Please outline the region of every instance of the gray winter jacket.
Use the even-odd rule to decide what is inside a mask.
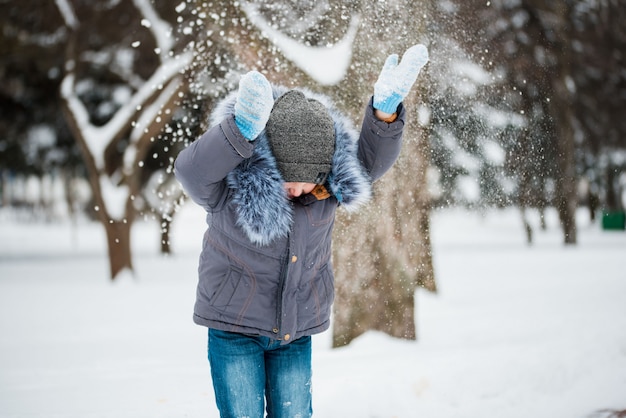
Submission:
[[[366,202],[371,196],[371,182],[377,179],[393,165],[400,151],[405,114],[401,104],[396,122],[388,124],[375,118],[371,100],[367,107],[360,135],[351,126],[350,121],[336,109],[327,97],[303,90],[306,96],[317,99],[327,107],[335,123],[336,143],[332,170],[326,185],[332,196],[321,201],[309,194],[290,201],[286,197],[281,178],[264,132],[252,142],[246,141],[234,123],[235,92],[224,99],[212,113],[209,130],[178,155],[175,164],[175,174],[189,196],[207,211],[208,229],[205,233],[199,263],[199,280],[193,320],[198,324],[221,330],[265,336],[288,343],[300,337],[321,332],[329,328],[331,308],[334,297],[334,280],[331,262],[331,240],[336,208],[341,205],[350,211]],[[274,86],[274,98],[281,96],[288,89]]]

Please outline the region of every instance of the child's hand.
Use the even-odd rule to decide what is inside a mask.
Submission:
[[[249,141],[254,140],[261,132],[265,127],[274,104],[272,88],[267,79],[260,73],[256,71],[251,71],[244,75],[240,81],[238,94],[234,109],[235,111],[235,122],[244,137]]]
[[[428,51],[424,45],[418,44],[408,49],[404,54],[399,65],[398,62],[398,55],[394,54],[390,55],[387,59],[377,81],[374,86],[374,108],[386,113],[392,114],[396,112],[398,106],[409,92],[415,81],[421,69],[428,61]]]

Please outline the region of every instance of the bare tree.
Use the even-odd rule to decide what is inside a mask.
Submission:
[[[176,51],[172,26],[161,18],[148,0],[134,0],[132,4],[122,4],[135,10],[95,10],[90,6],[75,7],[69,0],[56,1],[69,33],[65,73],[61,86],[62,103],[69,126],[82,151],[99,219],[106,231],[109,254],[111,279],[126,269],[133,270],[131,251],[131,228],[135,214],[135,200],[141,196],[141,177],[143,162],[151,143],[171,117],[179,96],[187,87],[182,72],[191,60],[191,53]],[[81,68],[90,64],[89,60],[102,60],[104,55],[108,65],[103,66],[107,76],[117,78],[134,87],[131,92],[125,89],[120,92],[128,96],[107,120],[98,124],[80,95],[91,85],[82,77]],[[86,44],[87,34],[98,28],[98,36],[104,39],[108,31],[115,31],[120,18],[125,16],[133,24],[146,29],[145,42],[153,42],[156,61],[153,66],[139,65],[125,65],[124,52],[132,56],[132,44],[141,42],[140,37],[121,48],[119,44],[106,44],[106,39],[101,40],[101,47],[107,50],[93,50],[93,45]]]
[[[543,29],[548,48],[556,59],[555,67],[556,71],[550,79],[553,96],[548,109],[554,121],[555,134],[557,138],[558,162],[556,207],[558,211],[562,227],[565,244],[576,244],[577,240],[575,213],[578,203],[576,183],[577,177],[575,162],[574,118],[573,113],[573,92],[569,84],[573,78],[573,71],[571,67],[571,57],[573,53],[571,44],[572,34],[570,20],[572,12],[569,2],[555,2],[549,3],[533,0],[527,0],[527,11]]]
[[[517,137],[511,137],[505,147],[508,151],[508,166],[517,178],[518,187],[516,203],[520,206],[530,239],[531,231],[524,214],[527,207],[536,207],[542,211],[547,204],[552,204],[558,210],[565,244],[576,244],[575,212],[577,205],[577,191],[576,150],[574,109],[576,102],[572,88],[575,69],[572,64],[574,53],[572,2],[565,1],[545,2],[532,0],[508,1],[495,0],[486,4],[478,1],[456,2],[461,18],[455,21],[468,32],[470,28],[479,28],[477,32],[465,38],[466,48],[482,58],[487,58],[499,75],[505,90],[516,92],[517,98],[509,94],[501,102],[506,106],[514,105],[524,117],[526,126]],[[550,179],[554,180],[555,188],[551,195],[547,190],[546,184]]]

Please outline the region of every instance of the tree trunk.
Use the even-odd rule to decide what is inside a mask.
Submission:
[[[421,145],[415,138],[416,131],[411,135],[408,130],[417,130],[415,124],[408,123],[405,144],[402,156],[394,168],[379,181],[375,188],[375,201],[359,214],[340,218],[339,232],[335,234],[334,259],[337,294],[333,330],[333,345],[337,347],[348,344],[351,340],[368,330],[379,330],[397,338],[416,339],[414,312],[415,291],[419,286],[435,293],[436,289],[433,270],[429,232],[429,209],[425,195],[425,161],[416,149]]]
[[[404,102],[408,110],[401,156],[392,169],[375,184],[373,201],[356,215],[339,215],[334,240],[334,262],[337,294],[334,306],[333,347],[347,345],[355,338],[368,330],[379,330],[397,338],[416,339],[415,316],[415,291],[419,287],[436,292],[432,262],[429,229],[429,198],[426,191],[426,176],[428,145],[427,131],[419,126],[417,118],[418,103],[425,95],[423,87],[427,85],[426,74],[423,70],[410,95]],[[422,22],[418,17],[424,15],[424,2],[413,2],[406,0],[391,10],[379,3],[366,3],[362,14],[366,19],[361,26],[366,33],[359,34],[354,56],[355,60],[341,90],[346,92],[347,107],[363,111],[362,99],[373,94],[373,85],[388,54],[397,53],[401,56],[407,48],[418,42]],[[395,22],[388,25],[366,20],[375,19],[379,22]],[[360,101],[360,105],[350,103],[350,100]]]
[[[127,269],[133,271],[130,240],[131,223],[122,221],[112,221],[104,223],[107,239],[111,277],[116,279],[117,275]]]
[[[568,84],[574,84],[571,80],[571,53],[570,46],[564,43],[558,44],[561,48],[560,58],[557,66],[558,70],[557,76],[553,81],[556,98],[552,105],[552,113],[554,117],[556,130],[558,155],[557,200],[557,208],[562,227],[565,244],[576,244],[577,238],[575,215],[578,201],[577,197],[575,157],[575,144],[573,124],[573,105],[572,95],[574,94]],[[560,24],[557,30],[560,39],[570,39],[569,28],[570,9],[565,5],[555,8]]]
[[[560,172],[557,181],[558,185],[557,208],[562,227],[565,244],[576,244],[577,240],[577,232],[575,218],[575,214],[577,206],[576,179],[575,171],[574,152],[573,135],[566,134],[559,139],[559,146],[561,150],[559,157],[559,166]]]
[[[171,254],[170,238],[169,234],[171,225],[171,218],[163,216],[161,220],[161,253],[167,255]]]

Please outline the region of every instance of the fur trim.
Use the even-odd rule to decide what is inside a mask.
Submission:
[[[286,237],[290,230],[293,220],[292,207],[287,198],[283,186],[283,181],[264,130],[255,140],[254,154],[230,172],[227,178],[228,185],[232,190],[233,201],[236,205],[237,223],[246,233],[251,241],[260,245],[266,245],[278,238]],[[327,181],[330,191],[347,210],[354,211],[371,198],[371,181],[357,158],[357,146],[358,134],[347,117],[339,112],[328,97],[304,89],[300,89],[306,96],[317,100],[326,106],[334,122],[336,139],[332,170]],[[219,102],[209,118],[211,126],[218,124],[225,118],[233,115],[237,92],[233,92]],[[273,86],[274,100],[289,90],[282,86]]]

